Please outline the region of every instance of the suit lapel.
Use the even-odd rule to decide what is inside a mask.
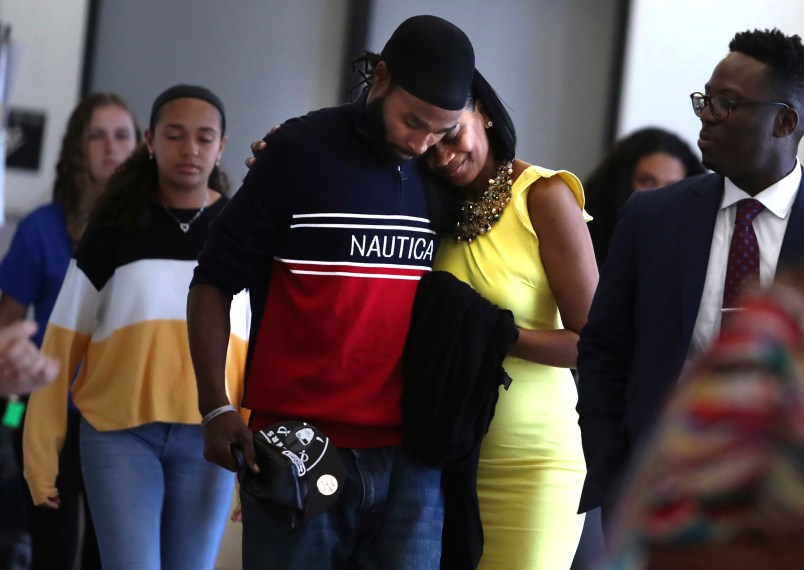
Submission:
[[[803,176],[790,213],[790,219],[787,226],[782,245],[777,266],[777,275],[780,268],[801,262],[804,258],[804,178]]]
[[[682,329],[684,336],[684,346],[689,344],[698,312],[705,282],[714,227],[723,192],[723,178],[717,175],[707,175],[692,185],[682,202],[681,221],[679,226],[680,236],[681,303]]]

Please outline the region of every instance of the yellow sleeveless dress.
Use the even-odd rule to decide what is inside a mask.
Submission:
[[[570,370],[542,365],[509,356],[503,365],[512,379],[510,390],[501,390],[494,418],[481,446],[478,476],[478,494],[485,539],[480,568],[558,570],[569,569],[583,528],[583,515],[576,514],[586,471],[576,410],[577,390]],[[532,227],[527,208],[527,195],[531,184],[541,177],[561,176],[573,191],[581,209],[585,203],[581,182],[572,173],[529,166],[513,183],[511,200],[500,219],[488,234],[479,237],[470,245],[449,239],[441,240],[433,269],[449,271],[496,305],[511,310],[519,328],[551,330],[562,328],[557,306],[540,258],[538,237]]]

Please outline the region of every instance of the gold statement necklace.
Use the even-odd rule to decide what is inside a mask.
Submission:
[[[470,244],[479,236],[488,233],[500,218],[505,207],[511,199],[512,173],[513,173],[512,162],[508,162],[500,165],[497,169],[495,178],[489,180],[489,187],[477,201],[463,200],[460,212],[460,219],[456,226],[456,241]]]

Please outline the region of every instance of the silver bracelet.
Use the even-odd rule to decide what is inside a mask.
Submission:
[[[227,404],[214,409],[206,414],[201,421],[201,426],[204,427],[211,421],[215,418],[224,413],[231,412],[238,412],[237,408],[230,404]]]

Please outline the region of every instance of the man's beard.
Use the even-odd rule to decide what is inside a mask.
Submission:
[[[385,102],[385,95],[379,95],[366,104],[366,119],[369,130],[374,138],[381,146],[384,153],[398,160],[400,159],[407,160],[417,157],[406,150],[390,141],[383,114],[383,110]]]

